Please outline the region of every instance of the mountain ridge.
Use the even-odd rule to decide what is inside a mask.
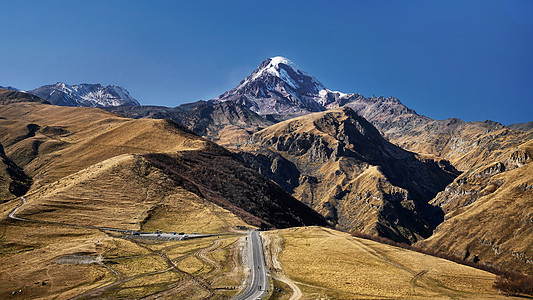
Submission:
[[[252,135],[248,144],[238,148],[240,155],[252,167],[265,176],[275,181],[298,199],[321,213],[328,219],[344,230],[360,230],[371,234],[375,234],[410,243],[431,235],[432,229],[442,221],[442,212],[427,203],[459,174],[453,167],[444,161],[437,162],[417,156],[394,145],[382,138],[378,130],[348,106],[311,114],[287,120],[268,127]]]
[[[132,105],[139,105],[138,101],[130,95],[128,91],[121,86],[109,85],[105,87],[100,84],[90,84],[84,83],[76,85],[70,85],[60,82],[55,83],[57,84],[45,85],[35,89],[27,91],[27,93],[35,95],[49,101],[51,104],[63,106],[105,107],[111,106]]]

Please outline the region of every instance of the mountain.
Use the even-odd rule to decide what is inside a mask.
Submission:
[[[378,130],[367,121],[348,107],[336,109],[295,118],[273,125],[254,134],[250,139],[249,144],[241,148],[241,157],[252,167],[265,176],[277,182],[296,198],[313,208],[342,229],[351,231],[356,230],[387,237],[399,241],[411,243],[429,237],[436,226],[442,221],[443,213],[440,209],[427,204],[431,199],[456,177],[459,173],[445,161],[435,161],[421,157],[400,148],[383,139]]]
[[[51,104],[63,106],[107,107],[110,106],[133,105],[139,105],[139,102],[131,96],[127,90],[122,87],[112,85],[105,87],[99,84],[89,84],[69,85],[59,82],[53,85],[46,85],[27,92],[49,101]]]
[[[465,171],[432,200],[432,204],[441,207],[445,213],[444,222],[437,227],[434,234],[426,240],[419,242],[421,246],[462,257],[467,260],[494,265],[507,269],[533,274],[533,227],[532,223],[533,199],[533,132],[514,131],[499,125],[497,129],[480,121],[477,128],[470,124],[466,128],[460,131],[461,135],[453,137],[450,153],[447,155],[455,165]],[[487,131],[487,125],[493,129]]]
[[[4,89],[9,90],[20,92],[20,90],[14,87],[10,86],[7,86],[3,87],[5,86],[0,86],[0,89]]]
[[[315,224],[327,225],[321,216],[292,197],[274,183],[253,171],[222,147],[200,137],[171,120],[127,119],[99,109],[74,107],[63,107],[25,102],[0,105],[0,130],[4,133],[0,138],[0,143],[5,147],[5,155],[34,181],[28,193],[34,195],[34,203],[41,208],[30,212],[44,218],[49,213],[46,208],[65,198],[65,205],[54,209],[54,214],[83,215],[87,223],[106,223],[97,215],[108,204],[103,204],[95,211],[77,211],[92,203],[101,202],[99,193],[89,192],[96,189],[95,185],[106,186],[112,195],[105,199],[136,197],[132,196],[147,187],[143,187],[144,181],[149,187],[161,185],[159,193],[165,194],[167,184],[178,187],[229,211],[237,217],[255,226],[282,227]],[[82,181],[86,181],[85,172],[93,173],[103,161],[115,164],[114,158],[127,154],[127,160],[118,159],[131,167],[145,166],[160,175],[162,182],[140,179],[135,179],[136,188],[117,190],[106,183],[108,179],[101,179],[97,176],[89,182],[80,185],[78,189],[86,191],[76,196],[71,193],[75,190],[61,188],[63,182],[73,182],[64,178],[75,174]],[[116,166],[110,169],[117,173],[128,172],[124,166]],[[133,172],[137,176],[149,176],[149,173]],[[122,221],[118,218],[117,222],[125,222],[129,219],[125,217]],[[38,195],[51,194],[50,198]],[[80,207],[71,203],[83,203]],[[49,200],[53,204],[45,204]]]
[[[173,108],[157,106],[128,106],[110,107],[104,108],[108,111],[130,118],[141,118],[170,119],[183,125],[194,132],[208,139],[216,142],[220,145],[229,146],[234,146],[246,142],[252,133],[256,132],[275,123],[260,116],[246,107],[231,101],[216,103],[212,101],[200,101],[196,103],[183,105]]]
[[[365,97],[360,94],[348,94],[329,90],[313,76],[301,70],[292,62],[285,57],[277,57],[269,58],[262,62],[260,66],[234,88],[217,97],[214,101],[218,102],[233,101],[249,108],[260,115],[271,115],[278,120],[282,120],[292,117],[344,106],[348,106],[369,121],[382,132],[386,135],[393,133],[400,129],[404,130],[427,122],[432,119],[417,114],[414,110],[407,107],[394,97]]]
[[[23,92],[0,88],[0,105],[11,104],[9,103],[31,102],[35,102],[40,103],[49,104],[49,102],[34,95]]]
[[[224,93],[214,100],[218,102],[232,101],[245,106],[249,108],[253,111],[261,115],[267,115],[272,114],[284,116],[290,116],[306,114],[310,112],[316,112],[324,110],[324,106],[319,103],[321,98],[320,93],[326,89],[320,82],[310,75],[300,70],[294,63],[283,57],[279,57],[267,58],[252,74],[247,77],[236,87]]]
[[[533,121],[529,122],[523,123],[518,123],[506,126],[509,128],[515,130],[529,131],[529,130],[533,129]]]

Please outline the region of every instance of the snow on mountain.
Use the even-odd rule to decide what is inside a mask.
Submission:
[[[224,93],[212,101],[216,102],[231,101],[246,106],[260,115],[272,115],[276,119],[281,120],[296,116],[345,106],[349,107],[368,120],[379,129],[386,133],[395,131],[397,124],[412,124],[417,125],[427,122],[429,118],[419,115],[413,110],[407,107],[394,97],[368,97],[355,93],[345,93],[329,90],[313,76],[303,71],[295,64],[286,58],[278,56],[267,59],[235,88]]]
[[[127,90],[122,87],[110,85],[104,88],[101,84],[88,84],[70,85],[59,82],[53,85],[46,85],[28,92],[44,99],[55,105],[68,106],[102,107],[129,105],[139,105],[139,102],[131,96]]]
[[[322,83],[309,74],[299,69],[298,66],[286,58],[278,56],[267,59],[235,88],[227,92],[215,99],[215,101],[233,101],[246,106],[256,113],[263,115],[271,114],[288,115],[300,115],[324,110],[324,106],[320,103],[322,98],[319,91],[326,90]]]

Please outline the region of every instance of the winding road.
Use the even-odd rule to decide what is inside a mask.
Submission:
[[[8,217],[13,219],[22,221],[26,221],[27,220],[16,216],[15,215],[19,208],[25,204],[26,204],[26,200],[22,195],[20,198],[22,201],[23,202],[19,205],[9,213]]]
[[[243,253],[247,258],[248,263],[250,270],[246,283],[246,287],[243,293],[233,298],[235,300],[261,299],[268,294],[268,289],[270,284],[267,275],[267,271],[266,262],[264,256],[262,241],[258,231],[250,231],[246,239],[246,245]]]

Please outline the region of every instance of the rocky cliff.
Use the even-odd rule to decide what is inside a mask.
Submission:
[[[301,201],[315,209],[340,228],[348,230],[356,230],[379,235],[406,242],[414,242],[431,235],[433,229],[442,221],[443,215],[441,210],[428,204],[431,199],[458,175],[458,172],[445,161],[435,161],[423,158],[396,146],[383,139],[376,128],[349,108],[343,108],[307,115],[276,124],[254,134],[250,139],[249,145],[243,147],[241,157],[262,174],[277,182]]]

